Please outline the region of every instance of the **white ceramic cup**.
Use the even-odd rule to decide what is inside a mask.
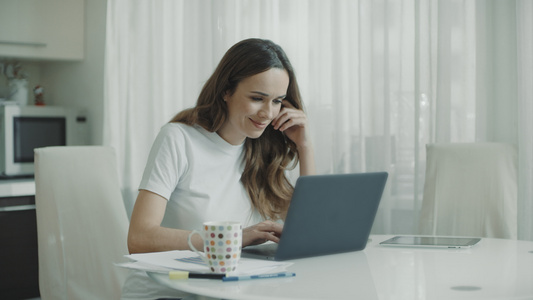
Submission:
[[[204,222],[202,231],[193,230],[188,237],[188,243],[190,248],[199,255],[213,273],[218,273],[225,274],[236,270],[241,256],[242,244],[242,225],[238,222],[222,221],[224,222]],[[204,244],[204,253],[199,252],[192,243],[191,239],[194,234],[198,234],[202,237]]]

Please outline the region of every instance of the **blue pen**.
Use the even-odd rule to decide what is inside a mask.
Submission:
[[[221,279],[224,281],[239,281],[243,280],[260,279],[272,278],[289,277],[294,277],[296,273],[286,272],[281,272],[281,273],[261,274],[257,275],[243,276],[228,276]]]

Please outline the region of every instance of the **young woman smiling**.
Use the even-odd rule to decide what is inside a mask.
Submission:
[[[132,213],[128,237],[128,246],[130,253],[137,253],[174,250],[189,250],[187,238],[191,230],[200,228],[205,221],[239,221],[243,226],[243,247],[270,241],[278,242],[282,229],[282,224],[276,221],[284,218],[294,189],[286,175],[286,171],[299,165],[301,175],[315,174],[314,153],[307,130],[307,121],[294,71],[282,48],[269,40],[247,39],[236,44],[227,51],[214,72],[202,89],[195,107],[180,112],[167,124],[163,126],[152,147],[139,189],[139,193]],[[149,280],[143,272],[133,272],[126,282],[123,291],[123,299],[154,297],[161,294],[147,294]],[[202,241],[195,234],[193,242],[197,249],[203,249]]]

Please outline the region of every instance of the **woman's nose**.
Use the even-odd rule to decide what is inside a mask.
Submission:
[[[259,115],[261,118],[270,120],[274,118],[275,109],[271,104],[267,103],[261,107],[261,110],[259,111]]]

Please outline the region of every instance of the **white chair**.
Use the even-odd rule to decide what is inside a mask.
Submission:
[[[428,144],[426,148],[427,166],[423,200],[420,217],[419,233],[426,235],[464,236],[470,236],[517,239],[517,152],[515,147],[509,144],[493,143],[453,143],[451,144]]]
[[[116,157],[112,148],[97,146],[75,146],[39,148],[35,150],[36,211],[37,218],[39,271],[40,292],[42,300],[75,299],[119,299],[122,285],[128,272],[113,265],[124,260],[123,255],[128,254],[126,241],[129,222],[126,213],[119,185]]]

